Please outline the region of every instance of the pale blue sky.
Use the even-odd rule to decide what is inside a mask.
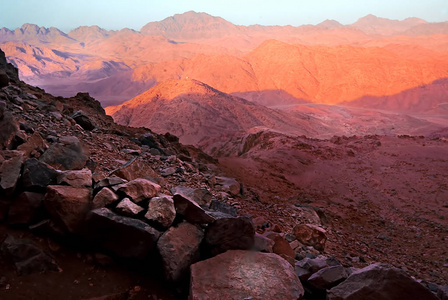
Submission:
[[[205,12],[215,16],[219,16],[235,24],[242,25],[260,24],[265,25],[291,25],[316,24],[327,19],[334,19],[344,24],[349,24],[354,22],[359,18],[369,14],[392,19],[403,19],[409,17],[418,17],[431,22],[437,22],[448,21],[448,0],[338,0],[228,0],[224,1],[218,0],[126,0],[8,0],[2,2],[0,12],[0,28],[5,27],[13,29],[25,23],[31,23],[47,27],[53,26],[65,31],[84,25],[97,25],[106,29],[120,29],[126,27],[138,30],[149,21],[159,21],[174,14],[192,10],[199,12]]]

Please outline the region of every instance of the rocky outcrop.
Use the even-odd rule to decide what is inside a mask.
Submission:
[[[273,299],[284,300],[289,299],[293,300],[301,299],[304,294],[304,290],[300,282],[294,272],[290,264],[280,257],[275,254],[236,250],[230,250],[213,258],[191,265],[191,273],[190,300],[196,300],[215,299],[218,297],[222,299]]]

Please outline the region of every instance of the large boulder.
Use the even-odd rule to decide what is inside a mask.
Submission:
[[[432,292],[412,278],[400,269],[394,268],[384,264],[378,263],[359,270],[351,274],[345,281],[328,291],[328,300],[349,300],[353,299],[374,300],[399,300],[403,299],[412,300],[418,300],[422,299],[429,300],[437,300],[438,298]]]
[[[40,220],[44,214],[43,199],[44,201],[44,194],[37,193],[31,192],[22,192],[12,203],[9,209],[8,218],[8,223],[11,225],[28,225],[36,222]]]
[[[222,218],[216,220],[208,226],[205,232],[205,240],[212,256],[229,250],[246,250],[250,249],[254,246],[255,238],[255,229],[250,219],[242,217],[236,218]]]
[[[62,170],[71,170],[80,169],[84,168],[88,160],[88,156],[86,156],[80,142],[77,137],[71,136],[66,136],[59,139],[59,142],[52,144],[43,154],[39,159],[57,169]]]
[[[117,193],[120,193],[128,197],[136,203],[138,203],[146,199],[150,199],[158,194],[161,188],[160,185],[148,180],[142,178],[138,178],[121,185],[117,186]]]
[[[88,214],[87,221],[87,226],[88,230],[86,234],[91,241],[104,249],[124,258],[133,258],[142,259],[146,258],[151,251],[156,245],[161,233],[147,224],[139,220],[118,215],[106,208],[100,208],[92,211]]]
[[[216,220],[211,216],[206,213],[196,202],[183,196],[179,194],[175,194],[173,197],[175,208],[177,213],[184,217],[187,221],[193,224],[208,224]]]
[[[50,166],[43,162],[38,161],[37,159],[33,158],[26,161],[23,168],[22,181],[23,187],[27,190],[34,191],[45,192],[48,185],[52,185],[56,183],[58,172]]]
[[[21,171],[22,165],[24,161],[24,156],[18,155],[4,161],[0,166],[0,190],[3,190],[7,194],[12,194],[14,191],[21,175]]]
[[[69,186],[60,186],[55,185],[51,186],[48,186],[44,201],[45,206],[55,223],[72,233],[76,233],[81,229],[85,216],[88,211],[90,206],[91,190],[87,188],[77,188]]]
[[[176,227],[172,227],[161,236],[157,244],[162,259],[166,278],[171,281],[179,281],[188,273],[190,265],[198,261],[200,257],[200,253],[199,248],[204,235],[202,230],[195,225],[185,222],[180,224]]]
[[[73,170],[63,171],[58,174],[57,179],[57,184],[64,185],[69,185],[75,187],[91,187],[92,185],[92,174],[91,170],[87,169],[84,169],[80,170]]]
[[[157,224],[162,227],[167,228],[172,224],[176,216],[176,211],[174,206],[174,202],[172,197],[167,195],[161,195],[158,197],[153,197],[150,201],[148,205],[148,209],[146,215],[145,213],[145,218]]]
[[[326,235],[326,231],[322,228],[315,225],[309,224],[299,224],[294,227],[293,232],[297,239],[299,241],[305,245],[312,246],[317,250],[322,251],[324,250],[326,241],[327,239]]]
[[[238,250],[231,250],[210,259],[196,263],[191,266],[190,300],[225,299],[259,299],[282,300],[294,300],[301,299],[304,294],[304,290],[291,265],[285,260],[275,254]]]
[[[80,125],[83,129],[88,130],[92,130],[96,127],[94,123],[88,115],[84,112],[80,110],[78,111],[76,111],[72,116],[76,123]]]

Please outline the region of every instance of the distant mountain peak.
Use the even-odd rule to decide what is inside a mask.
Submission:
[[[344,26],[344,25],[335,20],[328,19],[316,25],[316,27],[322,28],[325,29],[340,28]]]

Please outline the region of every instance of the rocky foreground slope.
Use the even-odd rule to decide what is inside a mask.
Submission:
[[[403,270],[379,263],[370,265],[360,258],[356,269],[325,251],[329,235],[324,216],[319,209],[308,206],[296,205],[297,216],[293,228],[286,227],[281,217],[270,223],[265,217],[247,213],[250,207],[262,205],[251,190],[232,178],[226,177],[219,170],[214,159],[194,148],[181,145],[173,134],[157,135],[146,129],[130,128],[114,124],[96,101],[84,93],[71,98],[55,97],[19,81],[16,70],[7,63],[0,51],[0,222],[1,257],[0,296],[4,299],[161,299],[347,299],[447,299],[447,287],[414,279]],[[269,207],[264,207],[265,213],[269,214]]]

